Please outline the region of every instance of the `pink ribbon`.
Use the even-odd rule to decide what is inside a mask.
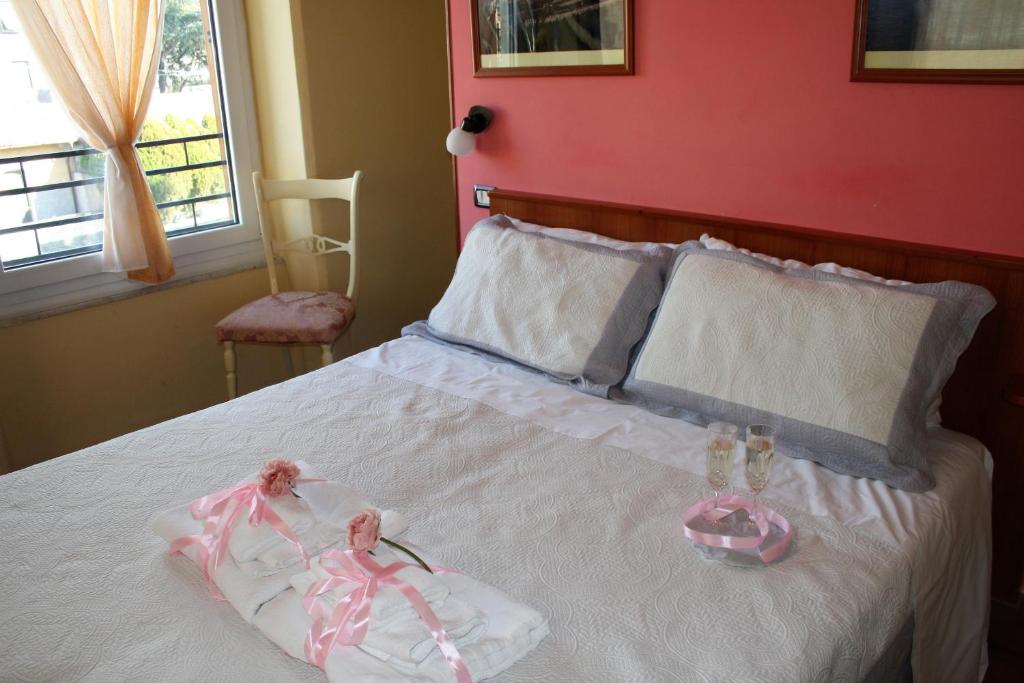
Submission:
[[[689,508],[684,514],[684,536],[702,545],[739,550],[757,549],[758,555],[766,565],[781,557],[791,543],[793,531],[788,521],[780,514],[771,509],[739,496],[726,496],[719,499],[717,503],[713,498],[704,500]],[[700,516],[709,521],[717,521],[741,509],[745,509],[758,528],[758,536],[735,536],[699,531],[689,524]],[[770,525],[774,525],[783,531],[783,536],[779,541],[767,548],[762,547],[770,534]]]
[[[295,547],[303,561],[305,568],[309,569],[309,557],[292,528],[268,504],[268,497],[257,483],[247,483],[219,491],[193,501],[190,505],[191,514],[196,519],[205,519],[204,529],[198,534],[181,536],[171,542],[170,551],[172,555],[181,552],[190,545],[198,545],[197,564],[201,567],[210,592],[215,599],[223,600],[224,596],[214,582],[213,576],[223,561],[229,547],[229,541],[236,522],[243,512],[248,509],[248,525],[255,527],[265,521],[280,535]],[[321,479],[296,479],[294,484],[321,482],[326,481]],[[223,515],[230,501],[236,501],[237,505],[227,517]]]
[[[356,646],[362,643],[368,630],[372,603],[380,587],[385,586],[398,590],[406,597],[424,622],[459,683],[472,683],[472,677],[466,664],[435,614],[419,590],[395,576],[399,571],[407,567],[420,567],[413,563],[395,562],[383,567],[365,551],[328,549],[320,555],[320,565],[331,577],[313,583],[303,598],[303,605],[314,620],[304,644],[307,660],[324,670],[327,657],[336,645]],[[358,584],[356,588],[339,601],[328,619],[320,596],[343,584]],[[442,567],[431,567],[437,573],[451,573],[457,570]]]

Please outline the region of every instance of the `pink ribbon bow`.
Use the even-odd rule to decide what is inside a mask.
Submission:
[[[741,550],[756,549],[759,557],[765,564],[771,563],[783,555],[790,544],[793,532],[789,522],[780,514],[771,509],[739,496],[726,496],[719,499],[717,507],[715,499],[706,499],[689,508],[684,514],[684,536],[696,542],[707,546]],[[713,521],[719,520],[740,509],[746,509],[760,532],[755,536],[734,536],[700,531],[691,527],[690,523],[698,517]],[[783,538],[766,549],[763,545],[770,535],[770,526],[773,524],[783,531]]]
[[[331,577],[311,584],[302,601],[303,606],[313,619],[305,644],[305,653],[308,661],[325,670],[326,659],[336,645],[358,646],[362,642],[368,630],[372,602],[380,587],[385,586],[398,590],[407,598],[424,622],[459,683],[472,683],[472,678],[467,666],[436,615],[418,589],[396,577],[397,572],[407,567],[419,567],[413,563],[395,562],[383,567],[365,551],[329,549],[323,552],[320,560],[321,566]],[[339,601],[328,619],[325,614],[323,602],[317,598],[343,584],[358,584],[356,588]],[[444,567],[431,567],[437,573],[451,573],[457,571]]]
[[[237,519],[248,508],[248,525],[255,527],[265,521],[280,535],[295,546],[303,561],[305,568],[309,569],[309,558],[299,539],[292,529],[268,504],[267,496],[257,483],[247,483],[219,491],[193,501],[190,505],[191,514],[196,519],[205,519],[204,529],[198,534],[182,536],[172,541],[170,551],[172,555],[181,552],[190,545],[198,545],[197,563],[201,567],[210,592],[215,599],[223,600],[224,596],[213,581],[213,575],[222,563],[229,547],[229,541]],[[231,500],[238,504],[225,519],[224,512]],[[325,481],[321,479],[296,479],[295,484]]]

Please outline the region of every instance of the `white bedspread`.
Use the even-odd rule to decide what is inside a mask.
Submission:
[[[986,642],[989,612],[991,543],[991,455],[978,440],[954,431],[935,429],[928,458],[938,481],[935,489],[923,495],[897,491],[877,481],[842,476],[806,460],[778,457],[765,500],[777,501],[817,516],[832,517],[907,553],[912,562],[916,622],[913,651],[916,680],[981,680],[987,667]],[[561,433],[632,452],[700,476],[705,473],[704,429],[679,421],[658,416],[633,406],[606,401],[574,391],[514,365],[493,362],[415,337],[404,337],[348,359],[353,363],[478,401]],[[733,483],[743,486],[743,474],[737,470]]]
[[[702,430],[592,398],[508,366],[494,364],[417,339],[405,339],[295,380],[0,478],[0,680],[323,680],[320,672],[281,653],[226,605],[209,599],[198,571],[185,558],[172,558],[148,529],[154,512],[225,486],[270,457],[305,458],[328,478],[346,481],[411,520],[407,537],[457,567],[544,611],[553,631],[534,654],[507,672],[507,680],[821,680],[862,677],[899,631],[916,599],[918,644],[926,633],[946,650],[927,649],[916,665],[974,673],[982,656],[975,633],[984,626],[988,576],[978,576],[989,555],[987,462],[983,449],[950,432],[937,433],[934,462],[940,486],[925,496],[910,496],[782,458],[766,497],[799,528],[794,550],[784,562],[767,569],[743,570],[703,560],[678,535],[678,514],[702,490]]]

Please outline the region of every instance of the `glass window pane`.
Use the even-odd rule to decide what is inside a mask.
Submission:
[[[66,159],[56,158],[58,159],[41,159],[26,161],[21,165],[24,169],[26,184],[30,186],[38,186],[67,181],[71,180],[71,169]]]
[[[223,138],[193,141],[186,143],[188,151],[188,156],[191,163],[201,163],[205,162],[225,159]]]
[[[148,180],[152,192],[158,204],[166,202],[218,194],[226,191],[225,173],[222,167],[214,167],[173,172],[150,176]]]
[[[164,226],[165,232],[170,233],[174,231],[191,229],[196,227],[193,217],[191,205],[186,205],[164,208],[159,210]]]
[[[207,225],[215,223],[223,223],[233,219],[233,207],[231,201],[227,198],[206,201],[196,203],[196,208],[197,218],[199,225]]]
[[[184,145],[179,142],[169,142],[165,144],[139,148],[138,152],[144,169],[148,171],[172,167],[182,166],[186,164]],[[181,137],[181,135],[169,130],[155,130],[149,127],[148,121],[143,130],[143,135],[154,141],[177,137]],[[161,137],[148,137],[157,135]],[[144,141],[140,136],[140,141]]]
[[[31,221],[31,209],[26,195],[13,195],[15,196],[0,197],[0,229],[20,226]]]
[[[0,190],[23,188],[24,186],[20,170],[16,164],[5,163],[0,163]]]
[[[27,204],[27,209],[23,214],[21,220],[10,223],[6,223],[1,227],[11,227],[39,221],[48,221],[74,217],[80,214],[85,213],[77,203],[79,195],[75,188],[57,188],[57,189],[37,191],[11,197],[18,199]]]
[[[98,220],[75,223],[51,228],[42,229],[38,231],[41,254],[51,254],[57,252],[86,247],[102,245],[103,221]]]
[[[75,196],[77,200],[77,205],[80,214],[103,214],[103,184],[91,184],[74,188]]]
[[[34,231],[26,231],[24,232],[0,235],[0,257],[5,263],[10,261],[37,256],[38,254],[35,239]]]
[[[0,33],[14,33],[19,30],[19,23],[9,0],[0,0]]]
[[[80,213],[76,207],[76,195],[70,187],[29,193],[28,197],[32,210],[33,221],[41,221],[72,217]]]
[[[161,134],[147,139],[161,139],[219,131],[217,101],[210,67],[212,47],[206,40],[208,34],[203,15],[207,8],[198,0],[167,0],[164,17],[161,61],[157,81],[157,89],[151,101],[146,123],[155,130],[167,125],[177,134]],[[174,118],[170,123],[167,119],[168,115]]]
[[[8,195],[0,198],[0,229],[19,226],[30,219],[30,208],[28,198],[24,195]],[[20,171],[15,165],[5,164],[0,164],[0,190],[20,189],[24,186]]]
[[[103,178],[105,170],[105,154],[97,151],[92,151],[81,156],[71,157],[66,158],[60,161],[65,164],[70,170],[71,177],[75,179],[96,178]]]

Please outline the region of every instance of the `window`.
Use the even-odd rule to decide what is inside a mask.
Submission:
[[[1,39],[9,43],[4,52],[22,57],[9,60],[12,66],[0,88],[6,92],[30,92],[30,96],[11,103],[0,145],[0,170],[6,181],[0,199],[13,200],[0,219],[0,257],[6,270],[102,249],[102,210],[104,158],[86,145],[49,92],[45,78],[22,35],[10,32]],[[234,224],[236,212],[232,190],[229,144],[222,122],[219,82],[210,14],[199,0],[168,0],[165,12],[162,50],[156,87],[137,146],[168,236]],[[11,184],[8,179],[20,177],[20,182]]]
[[[254,131],[243,26],[237,3],[225,0],[166,0],[161,55],[153,96],[136,146],[180,272],[208,272],[210,268],[188,268],[190,260],[226,266],[212,251],[230,246],[232,256],[257,253],[258,231],[244,219],[253,218],[250,176]],[[54,284],[95,274],[103,288],[71,299],[88,300],[90,295],[109,296],[116,282],[127,286],[122,277],[101,273],[98,252],[102,249],[104,154],[89,147],[52,93],[51,86],[20,30],[8,0],[0,0],[0,269],[0,320],[10,303],[23,312],[48,308]],[[75,291],[90,290],[89,283],[76,282]],[[253,248],[239,250],[235,245],[255,241]],[[22,305],[32,299],[41,305]]]
[[[15,33],[16,20],[13,9],[10,4],[9,0],[0,0],[0,34],[7,33]]]

